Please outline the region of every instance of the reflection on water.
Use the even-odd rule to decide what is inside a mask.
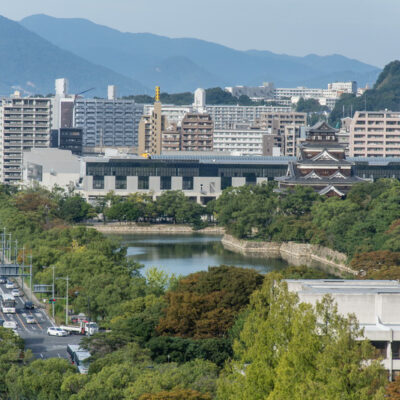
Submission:
[[[202,270],[206,270],[210,266],[215,266],[223,264],[243,267],[252,268],[264,273],[269,271],[282,269],[288,266],[288,263],[281,259],[271,258],[246,256],[229,251],[224,249],[220,241],[222,236],[195,234],[189,235],[135,234],[118,235],[118,239],[120,239],[124,245],[128,246],[128,255],[138,262],[145,265],[145,269],[152,266],[156,266],[170,273],[174,273],[178,275],[185,275]],[[117,235],[108,235],[115,237]]]

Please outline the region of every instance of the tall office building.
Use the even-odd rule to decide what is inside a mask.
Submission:
[[[79,98],[75,100],[74,117],[74,127],[82,128],[83,132],[83,145],[86,147],[122,147],[132,147],[138,145],[138,131],[140,118],[143,114],[143,105],[136,104],[134,100],[110,99],[85,99]]]
[[[15,97],[2,99],[1,114],[1,134],[0,138],[1,144],[0,153],[1,163],[1,181],[4,183],[17,183],[21,181],[22,177],[23,152],[35,148],[45,148],[50,146],[51,114],[51,99],[47,98],[22,98],[17,95]]]

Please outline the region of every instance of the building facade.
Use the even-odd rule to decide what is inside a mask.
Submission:
[[[140,119],[143,114],[143,105],[136,104],[134,100],[110,99],[85,99],[79,98],[75,100],[74,115],[74,127],[82,128],[83,132],[83,143],[85,147],[97,147],[95,146],[116,147],[120,146],[125,147],[138,146],[138,132]]]
[[[241,95],[247,96],[251,99],[256,101],[261,100],[273,99],[275,94],[275,87],[274,83],[270,82],[264,82],[262,86],[251,87],[247,86],[242,86],[226,87],[225,90],[230,93],[235,97],[239,98]]]
[[[337,305],[339,314],[346,316],[354,313],[361,328],[364,329],[364,337],[369,340],[377,350],[379,355],[383,358],[382,363],[384,367],[389,373],[389,380],[393,379],[400,374],[400,315],[398,311],[400,304],[400,285],[398,281],[362,280],[287,280],[288,290],[298,294],[300,302],[308,303],[314,306],[327,295],[331,296]]]
[[[400,157],[400,112],[384,111],[379,112],[365,111],[356,111],[350,125],[349,148],[349,155],[352,157]]]
[[[23,152],[35,148],[48,148],[50,144],[51,120],[51,99],[47,98],[24,98],[17,96],[13,98],[6,98],[2,100],[0,129],[1,127],[1,145],[0,149],[1,167],[1,181],[4,183],[19,183],[22,179]]]
[[[51,131],[50,148],[58,148],[64,150],[70,150],[73,154],[78,155],[82,155],[83,151],[83,132],[81,128],[59,128],[61,129]]]
[[[192,112],[186,114],[182,121],[180,129],[181,135],[181,151],[213,151],[213,142],[214,124],[209,114],[196,113]]]
[[[257,156],[272,156],[273,138],[270,130],[263,130],[257,127],[254,127],[248,124],[236,124],[233,129],[216,129],[214,132],[214,151],[227,152],[237,155],[250,156],[252,155]]]

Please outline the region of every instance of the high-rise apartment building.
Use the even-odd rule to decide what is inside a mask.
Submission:
[[[181,132],[181,151],[213,151],[213,138],[214,124],[209,114],[195,113],[187,113],[182,121],[180,130]]]
[[[307,124],[307,114],[299,112],[275,112],[271,113],[262,113],[257,121],[257,126],[265,130],[270,129],[274,137],[274,147],[281,147],[281,154],[286,154],[285,149],[285,127],[290,126],[305,127]]]
[[[132,147],[138,145],[138,131],[140,118],[143,114],[143,105],[136,104],[134,100],[110,99],[85,99],[79,98],[75,100],[74,117],[74,126],[83,129],[83,145],[86,147],[106,146],[104,147]],[[110,89],[112,96],[114,92]]]
[[[354,115],[353,119],[350,125],[349,150],[350,157],[400,157],[400,112],[386,111],[357,111]]]
[[[167,127],[167,121],[166,117],[162,113],[162,105],[160,101],[156,101],[154,104],[152,113],[149,115],[143,115],[140,121],[139,126],[138,149],[138,153],[141,154],[147,153],[150,154],[161,154],[162,146],[162,133]]]
[[[224,105],[206,105],[206,111],[211,117],[214,122],[214,129],[231,129],[237,124],[254,124],[256,120],[260,118],[262,114],[269,113],[289,113],[293,109],[289,106],[246,106]]]
[[[249,156],[253,155],[258,156],[264,155],[265,156],[272,156],[273,154],[271,140],[267,139],[272,139],[271,130],[261,130],[260,128],[254,127],[248,124],[237,124],[231,129],[218,129],[214,130],[214,151],[228,152],[237,155]]]
[[[288,156],[296,157],[298,155],[298,151],[300,147],[301,140],[306,138],[306,131],[305,126],[301,126],[293,124],[284,126],[284,138],[283,155]]]
[[[2,99],[0,129],[1,134],[0,138],[1,146],[0,150],[1,166],[1,181],[4,183],[17,183],[21,181],[22,177],[23,152],[35,148],[45,148],[50,146],[51,116],[51,99],[47,98],[23,98],[18,96]]]

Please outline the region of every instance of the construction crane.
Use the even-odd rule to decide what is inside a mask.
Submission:
[[[83,94],[91,91],[97,89],[93,87],[93,88],[88,89],[74,95],[74,103],[75,103],[78,97],[79,96]]]

